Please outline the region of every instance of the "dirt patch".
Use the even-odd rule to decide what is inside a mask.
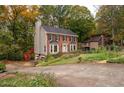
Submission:
[[[11,77],[15,77],[17,75],[10,73],[0,73],[0,79],[11,78]]]
[[[98,61],[95,63],[107,63],[107,60],[103,60],[102,61]]]
[[[6,64],[6,69],[7,71],[11,70],[24,69],[22,68],[33,67],[34,65],[34,61],[10,61],[6,60],[2,62]]]
[[[57,82],[62,86],[67,87],[90,87],[109,87],[107,86],[115,87],[124,86],[124,64],[112,64],[108,63],[104,64],[94,63],[88,63],[86,64],[76,64],[60,65],[54,66],[38,67],[33,67],[22,69],[18,69],[17,72],[26,73],[42,73],[40,72],[47,73],[54,73],[55,77],[57,78]]]

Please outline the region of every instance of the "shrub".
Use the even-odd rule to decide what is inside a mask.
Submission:
[[[124,54],[123,56],[115,57],[117,58],[112,58],[107,61],[109,63],[124,63]]]
[[[0,73],[5,71],[6,67],[4,63],[0,62]]]
[[[8,46],[10,45],[1,44],[0,47],[0,60],[8,59],[9,60],[22,60],[23,58],[23,53],[18,45],[14,45]]]
[[[7,55],[9,51],[9,46],[8,46],[4,44],[0,44],[0,60],[2,60],[7,59]]]
[[[11,60],[17,60],[20,61],[18,60],[23,60],[23,53],[18,45],[12,45],[9,49],[8,58],[6,59]]]
[[[47,61],[52,60],[55,58],[50,54],[48,54],[45,59],[45,62],[49,62]]]
[[[57,58],[62,56],[63,55],[60,51],[58,54],[53,55],[53,57]]]
[[[35,58],[35,54],[33,52],[31,55],[31,60],[34,60]]]
[[[116,45],[112,45],[107,47],[109,48],[109,49],[113,51],[121,51],[121,47]]]
[[[81,63],[82,61],[82,57],[79,57],[78,59],[78,63]]]
[[[4,54],[0,54],[0,60],[2,60],[6,59],[6,55]]]

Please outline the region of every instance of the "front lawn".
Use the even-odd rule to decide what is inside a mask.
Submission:
[[[124,63],[124,55],[114,58],[112,58],[107,61],[109,63]]]
[[[78,63],[91,62],[103,60],[107,60],[111,58],[117,57],[120,55],[118,53],[112,52],[101,52],[99,53],[92,53],[80,54],[82,53],[78,54],[75,53],[71,54],[63,54],[62,56],[55,58],[53,58],[55,57],[51,55],[51,57],[47,58],[47,61],[43,60],[38,62],[38,66],[45,66],[52,65],[67,64]]]
[[[94,61],[109,60],[107,59],[118,57],[120,54],[116,52],[102,52],[98,53],[94,53],[84,54],[83,58],[82,56],[84,62],[85,61],[91,61],[89,62]]]
[[[48,58],[47,61],[44,60],[42,61],[37,62],[39,63],[38,66],[43,66],[54,65],[67,64],[76,63],[78,60],[79,55],[69,54],[65,54],[61,56],[56,58],[52,57]]]
[[[4,77],[0,79],[0,87],[50,87],[57,86],[56,81],[53,75],[49,74],[24,74],[18,73],[14,76],[16,77],[5,77],[4,79]]]

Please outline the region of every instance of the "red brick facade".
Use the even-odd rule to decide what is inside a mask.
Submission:
[[[77,49],[77,37],[74,36],[70,36],[66,35],[66,41],[63,41],[63,36],[65,35],[58,35],[59,36],[59,40],[57,42],[55,39],[57,35],[57,34],[47,34],[47,52],[48,54],[50,50],[50,46],[51,42],[56,42],[57,43],[59,48],[59,52],[64,52],[62,51],[63,43],[67,44],[68,52],[72,52],[70,50],[70,44],[72,44],[76,45],[76,49],[75,50]],[[74,39],[75,37],[75,41],[71,42],[73,41],[70,41],[70,38],[72,37]],[[52,40],[49,40],[50,35],[52,35]]]

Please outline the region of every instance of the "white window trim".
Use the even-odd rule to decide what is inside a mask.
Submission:
[[[77,51],[77,45],[75,44],[70,44],[70,52]],[[74,48],[75,45],[75,50]]]
[[[53,36],[54,35],[50,34],[49,35],[50,40],[48,41],[52,41]]]
[[[65,43],[63,43],[62,46],[62,53],[63,51],[63,46],[65,45],[67,50],[63,52],[68,52],[68,45]]]
[[[49,54],[50,53],[51,54],[55,54],[59,53],[59,45],[57,44],[50,44]],[[57,45],[57,52],[54,52],[54,46]],[[51,48],[52,48],[52,52],[51,53]],[[51,46],[52,46],[52,47],[51,47]]]

